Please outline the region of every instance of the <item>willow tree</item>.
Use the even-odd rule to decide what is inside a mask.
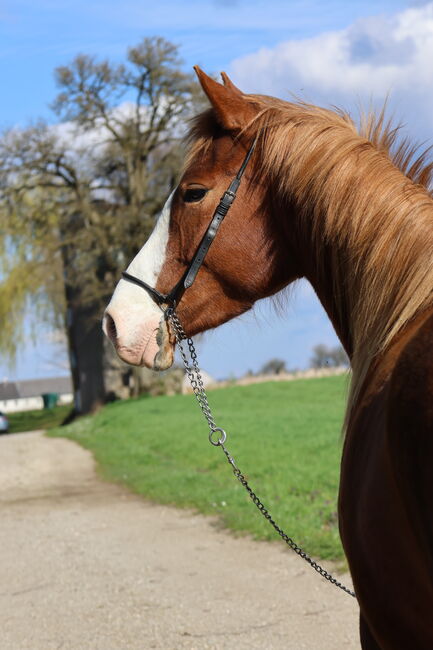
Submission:
[[[3,280],[0,289],[0,316],[9,329],[0,333],[0,352],[13,357],[28,301],[39,306],[36,314],[64,324],[67,334],[76,408],[80,412],[89,412],[106,399],[108,387],[104,375],[104,345],[100,323],[103,308],[122,270],[147,238],[166,197],[174,185],[179,163],[181,127],[195,106],[197,87],[191,76],[182,71],[176,47],[162,38],[151,38],[128,50],[126,62],[120,65],[83,55],[77,56],[70,65],[58,68],[55,73],[59,92],[52,107],[59,121],[54,125],[43,124],[3,133],[0,143],[0,250]],[[6,314],[14,314],[8,322]]]

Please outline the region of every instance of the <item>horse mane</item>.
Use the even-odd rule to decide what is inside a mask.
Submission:
[[[349,416],[372,360],[387,348],[395,337],[413,317],[433,304],[433,202],[430,192],[433,175],[433,162],[429,160],[430,148],[420,152],[420,148],[400,136],[400,128],[387,119],[385,107],[377,114],[370,112],[362,114],[358,128],[349,114],[341,110],[320,108],[301,101],[289,102],[261,95],[245,95],[245,99],[260,107],[257,115],[242,131],[258,139],[255,163],[259,175],[270,179],[279,192],[298,207],[300,223],[308,219],[312,221],[311,236],[319,271],[332,274],[334,295],[343,296],[340,318],[344,319],[346,313],[351,313],[352,381],[347,412]],[[214,138],[222,131],[211,108],[195,118],[188,135],[189,149],[186,164],[210,147]],[[324,241],[339,253],[333,255],[330,268],[323,259]]]

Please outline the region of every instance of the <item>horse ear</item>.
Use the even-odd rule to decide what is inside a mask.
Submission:
[[[230,80],[223,72],[223,78],[225,85],[220,84],[202,71],[198,66],[194,66],[195,71],[201,86],[215,111],[218,121],[224,129],[232,131],[244,128],[257,114],[258,108],[253,102],[248,101],[242,93]]]
[[[235,85],[224,71],[220,72],[225,87],[238,94],[241,95],[243,94],[237,86],[235,86]]]

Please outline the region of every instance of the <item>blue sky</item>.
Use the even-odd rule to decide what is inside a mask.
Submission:
[[[318,104],[343,106],[356,114],[358,104],[381,104],[388,94],[390,110],[407,125],[408,135],[427,141],[433,131],[433,3],[397,0],[304,0],[161,0],[157,2],[130,0],[121,2],[110,0],[86,2],[79,0],[6,0],[0,4],[0,84],[3,92],[0,107],[0,127],[24,125],[41,117],[53,121],[49,106],[56,93],[53,77],[53,68],[67,63],[79,52],[121,61],[128,46],[136,44],[143,36],[160,35],[177,44],[187,69],[198,62],[207,72],[227,71],[243,90],[289,97],[292,92]],[[334,345],[336,338],[310,287],[301,284],[279,315],[266,304],[241,319],[203,337],[200,346],[203,367],[217,377],[242,374],[249,369],[257,370],[270,357],[284,358],[289,368],[307,366],[313,344],[321,342]],[[0,363],[0,377],[20,378],[59,374],[60,349],[48,342],[49,333],[43,330],[22,352],[14,370]]]

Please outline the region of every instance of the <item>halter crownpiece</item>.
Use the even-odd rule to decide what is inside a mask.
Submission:
[[[156,304],[160,305],[166,305],[174,309],[179,302],[185,291],[192,286],[203,263],[205,258],[223,220],[227,214],[235,198],[243,175],[256,145],[257,137],[251,145],[246,155],[238,172],[221,198],[219,203],[215,210],[211,221],[188,267],[179,282],[173,287],[169,293],[163,294],[140,279],[126,272],[122,272],[122,278],[135,284],[147,291]]]

